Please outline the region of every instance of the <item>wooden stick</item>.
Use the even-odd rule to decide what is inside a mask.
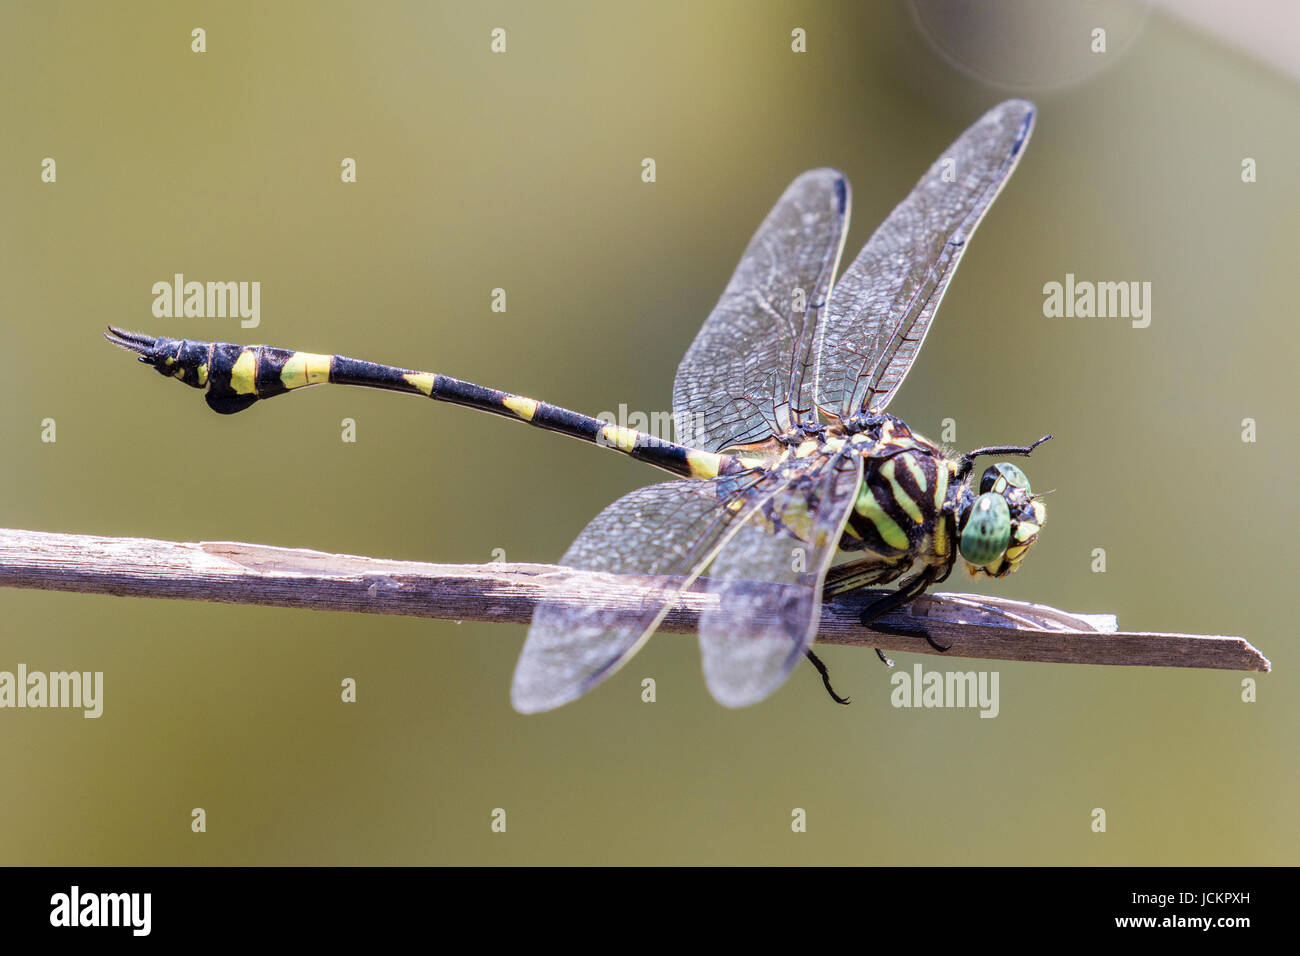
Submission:
[[[233,542],[187,543],[0,529],[0,586],[132,596],[390,614],[458,620],[528,623],[539,599],[632,609],[640,604],[648,588],[662,588],[663,579],[627,577],[535,564],[446,565],[393,561]],[[1240,637],[1118,632],[1113,616],[1072,614],[1043,606],[978,595],[930,594],[916,600],[911,606],[882,618],[879,631],[865,629],[858,623],[858,614],[879,592],[849,594],[823,604],[818,642],[935,654],[920,630],[949,650],[942,656],[1043,662],[1195,667],[1268,672],[1270,661]],[[659,630],[679,633],[696,631],[700,614],[713,600],[700,582],[675,605]]]

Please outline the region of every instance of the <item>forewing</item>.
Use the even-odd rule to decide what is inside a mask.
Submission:
[[[789,466],[792,473],[761,509],[756,509],[720,551],[707,571],[709,593],[718,594],[720,604],[701,615],[700,640],[705,681],[716,700],[728,707],[743,707],[764,699],[782,685],[814,639],[819,622],[822,586],[861,481],[862,461],[857,456],[842,456],[804,465],[796,460]]]
[[[941,156],[879,228],[836,284],[818,334],[815,400],[822,409],[842,417],[863,410],[883,410],[906,375],[923,342],[937,308],[974,230],[1014,169],[1033,128],[1034,105],[1023,100],[1007,100],[987,112]]]
[[[577,698],[616,671],[640,648],[682,592],[697,576],[728,533],[771,492],[762,490],[772,476],[756,472],[733,477],[704,480],[681,480],[648,486],[629,493],[603,510],[580,534],[559,563],[567,567],[627,575],[682,576],[674,587],[646,592],[639,606],[588,604],[576,606],[571,602],[542,602],[537,608],[512,681],[512,704],[522,714],[550,710]]]
[[[791,426],[791,404],[811,409],[811,371],[805,386],[803,373],[810,365],[817,321],[824,308],[843,245],[849,206],[848,184],[842,175],[833,169],[815,169],[795,178],[757,231],[719,301],[690,346],[676,373],[673,404],[679,442],[714,452],[728,446],[761,442]]]

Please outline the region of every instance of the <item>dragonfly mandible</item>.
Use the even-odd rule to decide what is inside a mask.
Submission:
[[[810,170],[794,180],[759,227],[727,287],[679,365],[672,394],[678,442],[671,442],[535,400],[441,375],[326,354],[151,336],[110,327],[106,337],[166,375],[205,391],[209,406],[225,415],[302,386],[330,383],[394,390],[475,408],[608,447],[676,475],[678,479],[640,488],[610,504],[581,532],[559,563],[566,567],[663,579],[631,610],[545,599],[538,605],[515,671],[510,699],[520,713],[548,711],[583,695],[627,663],[689,587],[702,587],[717,599],[701,614],[699,636],[705,680],[714,698],[727,707],[750,706],[776,691],[804,656],[815,663],[830,691],[825,669],[811,651],[823,598],[903,579],[862,613],[864,626],[947,578],[960,555],[972,573],[1002,577],[1016,570],[1046,521],[1045,506],[1019,467],[1003,461],[987,468],[973,488],[973,462],[980,456],[1027,456],[1050,435],[1026,446],[992,446],[952,455],[885,411],[918,355],[942,297],[975,229],[1013,171],[1032,132],[1036,110],[1027,100],[1009,100],[992,108],[954,142],[882,224],[842,275],[835,279],[849,220],[850,196],[846,177],[830,168]]]

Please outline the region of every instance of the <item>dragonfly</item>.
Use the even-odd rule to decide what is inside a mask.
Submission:
[[[850,189],[844,174],[826,167],[805,172],[790,184],[752,238],[730,282],[683,358],[673,383],[674,442],[529,398],[446,376],[329,354],[144,335],[110,326],[106,337],[158,371],[204,391],[208,406],[225,415],[301,387],[330,383],[403,392],[502,416],[608,448],[673,474],[675,479],[635,489],[598,513],[559,561],[565,567],[652,580],[631,605],[612,607],[545,598],[538,603],[512,679],[511,702],[520,713],[547,712],[582,696],[627,664],[689,589],[709,594],[697,628],[705,683],[717,702],[732,709],[757,703],[779,689],[802,659],[811,660],[836,701],[825,666],[812,651],[823,601],[870,586],[898,582],[860,614],[865,627],[947,578],[960,555],[972,575],[1006,576],[1018,568],[1046,522],[1045,506],[1019,466],[995,462],[974,483],[974,462],[981,457],[1026,457],[1051,435],[1027,445],[985,446],[959,455],[927,439],[885,411],[913,365],[972,234],[1017,165],[1034,127],[1034,104],[1013,98],[990,109],[943,153],[835,281],[849,221]]]

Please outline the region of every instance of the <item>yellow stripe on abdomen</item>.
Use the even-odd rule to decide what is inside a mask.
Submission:
[[[301,352],[295,352],[286,361],[281,371],[281,382],[287,389],[291,389],[310,385],[328,383],[332,356]]]
[[[434,373],[423,372],[403,374],[403,379],[424,394],[431,396],[436,377]]]
[[[701,479],[707,479],[717,477],[721,467],[722,455],[696,450],[687,451],[686,459],[692,478]]]
[[[640,433],[632,429],[616,425],[606,425],[600,432],[601,439],[605,445],[616,448],[625,452],[630,452],[637,447]]]
[[[502,401],[503,405],[524,421],[532,421],[537,411],[539,403],[532,399],[520,396],[507,396]]]
[[[230,374],[230,388],[237,394],[247,395],[256,393],[256,358],[254,350],[250,348],[244,348],[232,366]]]

